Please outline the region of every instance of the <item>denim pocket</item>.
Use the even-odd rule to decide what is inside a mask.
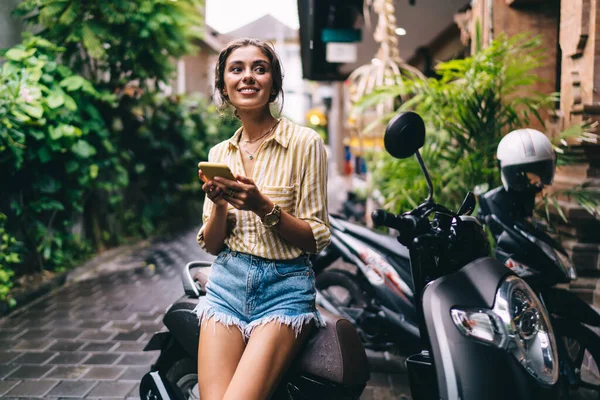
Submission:
[[[213,263],[225,266],[231,257],[231,251],[223,250],[217,256]]]
[[[310,276],[311,272],[310,264],[306,263],[304,259],[302,261],[291,263],[273,261],[273,267],[274,271],[277,276],[282,278],[294,276]]]

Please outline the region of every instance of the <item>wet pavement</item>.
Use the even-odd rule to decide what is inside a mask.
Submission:
[[[76,398],[97,399],[137,399],[139,380],[158,356],[158,352],[142,352],[143,348],[154,332],[163,328],[161,319],[168,306],[183,294],[180,277],[180,269],[190,260],[211,260],[211,256],[203,252],[195,242],[195,230],[153,245],[122,261],[126,265],[142,265],[140,261],[146,261],[147,266],[109,273],[92,279],[70,283],[46,295],[0,320],[0,397],[14,399],[72,399]],[[361,399],[372,400],[405,399],[408,392],[406,375],[400,372],[397,364],[386,361],[382,354],[370,354],[372,376]]]

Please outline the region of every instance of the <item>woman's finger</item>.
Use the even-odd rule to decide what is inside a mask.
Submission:
[[[242,175],[235,175],[237,181],[242,182],[242,183],[255,186],[255,184],[253,180],[252,179]]]
[[[208,182],[208,178],[203,174],[202,170],[199,169],[198,172],[199,178],[202,182],[206,183]]]
[[[236,208],[239,209],[243,209],[245,204],[245,202],[244,201],[237,198],[231,196],[225,193],[223,195],[226,201],[228,202]]]
[[[239,192],[239,191],[243,191],[245,190],[247,185],[228,179],[226,179],[219,177],[215,177],[213,180],[214,183],[223,189],[224,192],[226,192],[230,189],[232,189]]]

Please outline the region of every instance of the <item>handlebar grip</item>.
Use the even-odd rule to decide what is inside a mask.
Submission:
[[[402,242],[406,240],[412,240],[415,234],[415,229],[417,225],[417,220],[415,217],[408,215],[404,216],[386,212],[385,210],[379,209],[373,211],[371,215],[372,221],[377,225],[392,228],[399,232],[399,239]]]
[[[390,224],[390,214],[388,214],[385,210],[381,209],[376,209],[376,210],[372,212],[371,217],[374,224],[381,226],[386,226],[391,227]]]

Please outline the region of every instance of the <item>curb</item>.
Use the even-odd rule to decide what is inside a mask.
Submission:
[[[56,289],[72,282],[77,282],[86,280],[117,271],[133,269],[145,266],[145,261],[147,254],[143,254],[150,248],[154,240],[152,239],[146,239],[133,244],[120,246],[103,252],[94,256],[89,260],[78,266],[68,271],[61,273],[50,280],[42,283],[36,287],[31,288],[27,291],[16,294],[14,298],[17,304],[11,308],[7,301],[0,301],[0,318],[4,317],[28,305],[42,296]],[[138,257],[134,257],[134,253],[143,253]]]

